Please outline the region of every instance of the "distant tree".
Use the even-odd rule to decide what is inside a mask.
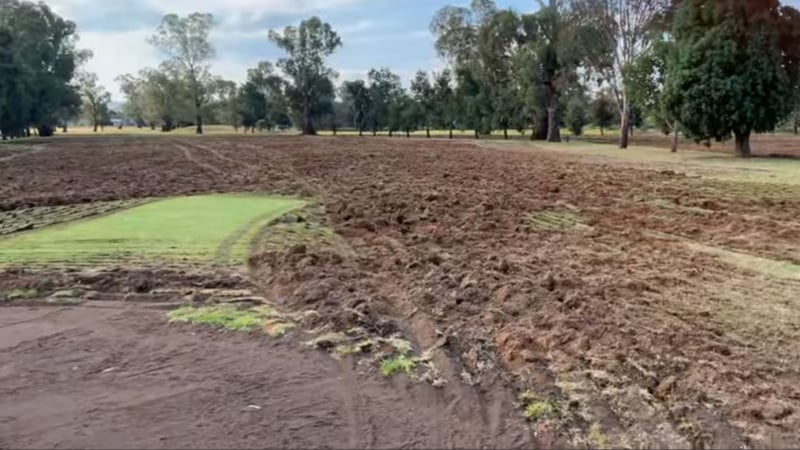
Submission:
[[[665,89],[669,72],[669,65],[675,61],[676,55],[675,43],[663,33],[661,38],[654,40],[652,47],[636,59],[628,66],[626,83],[628,95],[632,105],[640,105],[641,112],[650,116],[658,127],[666,134],[673,134],[671,152],[677,152],[679,140],[679,123],[677,117],[667,109]]]
[[[378,70],[374,69],[370,70],[368,74],[370,101],[369,120],[370,127],[374,135],[380,130],[389,126],[389,116],[391,111],[392,103],[402,90],[400,77],[386,68],[382,68]],[[393,130],[390,129],[390,135]]]
[[[600,92],[591,103],[590,108],[590,112],[591,122],[600,129],[601,135],[604,135],[604,130],[614,124],[616,114],[614,102],[606,92]]]
[[[130,74],[125,74],[117,77],[116,82],[120,85],[120,90],[126,98],[122,112],[128,117],[134,120],[138,128],[142,127],[147,123],[145,119],[145,110],[147,106],[145,95],[146,87],[142,78],[134,76]]]
[[[568,128],[574,136],[581,136],[583,133],[583,129],[588,123],[586,99],[584,95],[574,95],[568,100],[565,115],[565,121]]]
[[[340,37],[329,24],[323,22],[316,16],[301,22],[299,27],[288,26],[281,33],[271,30],[269,36],[270,40],[287,53],[287,57],[279,59],[278,65],[292,81],[290,96],[293,102],[292,106],[296,114],[301,115],[302,133],[308,135],[316,134],[313,119],[323,108],[321,103],[333,97],[334,90],[332,80],[337,74],[325,65],[325,58],[331,55],[342,45]]]
[[[457,102],[452,84],[452,74],[450,70],[446,69],[441,72],[434,75],[433,91],[434,103],[434,123],[438,126],[448,129],[450,139],[453,139],[453,131],[458,115]]]
[[[458,101],[459,121],[463,127],[469,128],[473,130],[475,139],[479,139],[481,134],[490,134],[492,130],[491,99],[492,99],[490,90],[480,77],[473,66],[461,66],[456,71],[456,79],[457,83],[456,94]]]
[[[103,125],[103,115],[108,111],[108,104],[111,100],[110,93],[102,86],[98,84],[98,79],[96,74],[83,72],[78,75],[78,84],[83,102],[83,113],[93,126],[93,131],[98,132],[98,126]]]
[[[370,89],[363,80],[357,80],[353,81],[347,81],[343,83],[342,90],[342,97],[346,99],[346,104],[350,107],[354,122],[353,124],[357,129],[359,136],[363,136],[363,130],[368,126],[371,107]]]
[[[423,71],[418,71],[411,82],[410,89],[413,101],[415,102],[417,107],[415,113],[419,115],[420,121],[424,126],[426,131],[426,137],[431,138],[430,130],[436,106],[434,94],[434,89],[427,73]]]
[[[639,56],[648,51],[653,40],[659,34],[653,32],[661,27],[661,23],[673,4],[673,0],[569,0],[576,16],[581,18],[582,39],[580,46],[594,51],[584,52],[586,64],[600,75],[600,79],[609,86],[618,109],[621,124],[619,148],[627,148],[630,128],[630,100],[625,82],[627,69]]]
[[[238,90],[237,84],[233,81],[217,78],[215,82],[214,96],[215,98],[212,104],[218,115],[218,121],[223,124],[230,125],[236,132],[241,124],[241,120]]]
[[[254,131],[259,121],[266,121],[267,113],[267,100],[263,93],[255,83],[248,81],[241,88],[239,92],[239,111],[245,132],[250,131]]]
[[[797,44],[800,27],[800,12],[788,6],[781,6],[777,0],[738,2],[723,2],[707,0],[684,0],[674,22],[673,33],[677,50],[677,58],[669,73],[665,95],[668,110],[675,115],[692,138],[725,140],[734,134],[736,154],[741,157],[751,157],[750,138],[751,132],[770,132],[791,113],[796,97],[800,63],[800,49]]]
[[[170,61],[186,80],[189,94],[191,95],[197,134],[203,134],[203,121],[202,112],[210,98],[210,94],[213,88],[213,80],[209,73],[208,63],[215,53],[214,46],[209,42],[209,37],[213,24],[213,18],[211,14],[194,13],[184,17],[173,14],[169,14],[164,17],[155,34],[149,39],[150,43],[170,57]]]

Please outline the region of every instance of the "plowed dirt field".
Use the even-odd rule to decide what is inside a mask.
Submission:
[[[0,155],[0,218],[14,221],[8,233],[59,221],[41,216],[50,207],[100,202],[117,207],[137,199],[219,192],[264,192],[318,199],[338,245],[255,248],[245,272],[206,272],[115,267],[91,274],[62,267],[35,271],[9,267],[0,274],[0,293],[30,289],[50,293],[81,283],[96,295],[77,305],[9,302],[0,312],[0,446],[265,447],[510,447],[754,447],[800,446],[800,186],[713,179],[641,164],[624,166],[531,147],[480,148],[468,142],[394,138],[67,138]],[[399,330],[419,349],[431,349],[443,388],[400,376],[389,379],[351,358],[338,359],[304,346],[301,330],[278,340],[167,323],[164,310],[183,301],[164,287],[251,289],[288,312],[315,312],[300,328],[338,331],[361,327],[380,335]],[[23,211],[37,211],[29,227]]]

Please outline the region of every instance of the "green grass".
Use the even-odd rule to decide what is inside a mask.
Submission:
[[[196,307],[186,306],[170,312],[168,315],[170,322],[185,323],[189,323],[199,325],[208,325],[235,331],[251,331],[256,329],[263,325],[265,319],[264,315],[253,309],[247,310],[240,310],[231,305],[223,305],[219,306]]]
[[[187,323],[197,325],[206,325],[233,331],[242,332],[260,330],[271,337],[278,338],[297,326],[295,322],[267,306],[260,306],[242,309],[230,304],[195,307],[191,306],[185,306],[167,313],[170,323]]]
[[[391,358],[385,359],[381,364],[380,370],[383,375],[390,377],[398,373],[403,373],[410,374],[415,369],[417,362],[412,358],[406,355],[402,354]]]
[[[560,410],[557,404],[550,400],[541,398],[535,393],[529,390],[520,394],[519,397],[523,407],[523,415],[529,420],[534,422],[542,420],[555,419],[559,418],[561,414]]]
[[[292,210],[303,207],[306,202],[294,198],[251,195],[235,195],[225,194],[172,198],[156,201],[101,217],[71,222],[13,235],[0,240],[0,266],[25,265],[116,265],[188,264],[199,265],[216,264],[225,265],[245,262],[251,240],[265,224]]]

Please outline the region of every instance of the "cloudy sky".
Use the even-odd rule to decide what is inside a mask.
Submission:
[[[44,0],[58,13],[76,22],[81,36],[81,46],[94,51],[94,57],[88,65],[88,70],[95,72],[117,101],[122,99],[114,79],[119,74],[136,72],[143,67],[156,66],[162,57],[144,41],[154,31],[163,15],[169,13],[187,14],[196,11],[213,13],[217,22],[212,38],[218,52],[212,67],[215,74],[238,81],[244,80],[247,68],[254,67],[259,60],[276,60],[282,53],[267,40],[267,31],[294,24],[315,13],[331,24],[342,36],[344,46],[330,60],[331,65],[340,72],[340,79],[358,78],[372,67],[389,67],[407,80],[418,69],[438,69],[444,65],[433,49],[433,39],[428,30],[428,25],[436,10],[447,4],[466,5],[468,0],[165,0],[99,1],[95,0]],[[512,7],[520,12],[535,9],[535,0],[496,0],[499,7]]]

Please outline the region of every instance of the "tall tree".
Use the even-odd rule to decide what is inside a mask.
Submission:
[[[268,38],[289,55],[278,60],[278,65],[292,81],[290,97],[293,101],[293,109],[302,117],[302,134],[309,135],[316,134],[313,118],[322,108],[322,103],[333,97],[333,85],[332,80],[337,74],[325,65],[325,59],[334,53],[342,44],[340,37],[328,23],[324,23],[317,16],[302,21],[298,27],[290,26],[285,28],[282,33],[271,30]]]
[[[80,50],[76,48],[77,37],[75,24],[58,16],[43,2],[36,3],[13,0],[2,0],[0,4],[0,27],[10,34],[16,59],[25,74],[25,98],[26,102],[20,105],[29,105],[27,114],[25,128],[29,125],[37,127],[40,136],[49,136],[53,134],[54,128],[64,107],[74,103],[77,97],[72,81],[76,68],[91,56],[90,52]]]
[[[418,107],[417,113],[420,115],[421,121],[425,128],[426,132],[426,137],[431,138],[430,130],[432,121],[435,111],[435,101],[433,89],[430,79],[427,73],[423,71],[418,71],[415,76],[410,85],[410,90],[414,101]]]
[[[777,0],[739,1],[683,0],[674,24],[673,32],[677,50],[677,59],[670,71],[666,92],[668,107],[694,139],[706,139],[727,140],[733,133],[737,155],[743,157],[751,156],[750,140],[751,132],[770,132],[791,113],[797,93],[798,78],[800,74],[800,50],[797,44],[800,33],[800,13],[792,7],[781,6]]]
[[[621,123],[619,148],[627,148],[629,139],[630,125],[630,109],[631,105],[625,83],[627,69],[639,56],[648,51],[654,37],[658,35],[661,23],[672,5],[672,0],[570,0],[574,11],[583,21],[581,25],[582,35],[581,46],[588,48],[594,47],[596,51],[586,52],[585,57],[590,66],[599,73],[601,79],[609,85],[617,105]]]
[[[7,30],[0,28],[0,80],[3,80],[0,84],[0,133],[3,139],[21,137],[24,129],[28,123],[30,106],[28,88],[26,84],[27,73],[14,51],[14,36]]]
[[[173,14],[169,14],[164,17],[155,34],[149,39],[150,43],[170,57],[170,61],[180,72],[185,79],[192,98],[196,123],[196,134],[203,134],[203,121],[202,112],[210,98],[210,93],[213,86],[209,70],[208,63],[215,53],[214,47],[208,39],[213,25],[213,18],[211,14],[194,13],[184,17]]]
[[[363,130],[368,126],[371,107],[370,89],[363,80],[356,80],[354,81],[348,81],[344,82],[341,90],[342,96],[351,109],[355,126],[358,132],[359,136],[363,136]]]
[[[98,84],[98,78],[96,74],[84,72],[78,75],[77,80],[80,92],[83,102],[83,113],[93,126],[93,131],[98,132],[98,126],[103,124],[103,116],[108,110],[108,105],[111,99],[110,93],[102,86]]]
[[[503,47],[507,28],[501,27],[506,23],[495,19],[498,13],[497,5],[491,0],[472,0],[469,8],[464,7],[446,6],[437,11],[430,25],[430,30],[436,37],[436,49],[440,56],[448,60],[454,68],[458,87],[459,109],[462,114],[461,123],[474,129],[476,139],[482,133],[490,133],[494,120],[493,107],[497,102],[493,91],[500,90],[502,83],[494,83],[494,79],[505,77],[507,70],[505,66],[493,67],[493,65],[506,61],[504,56],[511,47]],[[502,34],[496,39],[490,39],[495,33]],[[495,53],[498,47],[502,47],[499,54]]]

